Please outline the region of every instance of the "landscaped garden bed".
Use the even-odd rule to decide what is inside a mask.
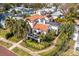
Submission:
[[[0,40],[0,45],[8,48],[12,46],[12,44],[1,41]]]
[[[11,51],[15,52],[18,56],[32,56],[30,54],[17,47],[16,47]]]
[[[49,44],[51,43],[45,42],[38,43],[34,41],[33,42],[30,38],[29,40],[27,40],[21,43],[21,45],[30,49],[34,51],[42,50],[43,49],[51,45]]]

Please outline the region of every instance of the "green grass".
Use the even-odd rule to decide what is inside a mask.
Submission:
[[[0,37],[5,37],[6,33],[8,32],[8,30],[0,29]]]
[[[18,42],[22,39],[18,39],[16,36],[14,36],[8,39],[11,41],[14,42]]]
[[[75,42],[74,40],[70,39],[69,44],[69,46],[74,46]]]
[[[5,37],[6,35],[9,31],[9,29],[5,29],[4,31],[4,29],[0,29],[0,37]],[[19,39],[15,36],[12,37],[8,39],[13,42],[17,42],[21,40],[22,39]]]
[[[26,40],[26,41],[21,43],[21,45],[30,49],[34,51],[42,50],[43,49],[48,47],[49,45],[50,47],[50,43],[46,42],[44,42],[38,43],[29,39],[30,40]]]
[[[43,56],[51,56],[55,53],[53,52],[56,52],[58,47],[57,48],[55,47],[52,49],[51,49],[48,51],[40,53],[39,54]],[[75,56],[76,54],[76,52],[75,54],[73,49],[68,49],[68,50],[62,53],[61,56]],[[74,43],[76,43],[72,40],[69,41],[69,46],[74,46]],[[60,52],[60,51],[59,50],[59,52]],[[57,53],[58,53],[58,52],[57,51]]]
[[[19,56],[32,56],[30,54],[17,47],[12,50],[14,52]]]
[[[0,45],[8,48],[12,46],[12,44],[1,41],[0,40]]]
[[[45,52],[39,53],[39,55],[46,56],[52,56],[55,50],[56,53],[56,47],[54,47],[54,48],[49,50]]]
[[[77,56],[77,55],[76,51],[75,53],[73,49],[68,49],[67,51],[62,54],[62,56]]]

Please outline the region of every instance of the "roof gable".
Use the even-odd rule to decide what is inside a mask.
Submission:
[[[34,29],[41,30],[47,32],[48,30],[48,25],[46,24],[36,24],[34,27]]]
[[[36,21],[34,20],[45,18],[44,16],[40,15],[34,15],[26,18],[29,19],[31,21]]]

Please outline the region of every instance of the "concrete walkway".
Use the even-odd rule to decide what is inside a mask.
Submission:
[[[54,41],[51,42],[54,43],[50,46],[42,50],[38,51],[33,51],[20,45],[20,43],[24,40],[22,40],[17,43],[15,43],[4,38],[0,38],[0,40],[11,44],[14,45],[10,47],[9,50],[11,50],[16,47],[17,47],[32,55],[33,56],[40,56],[39,53],[45,52],[50,50],[54,48],[59,36],[62,34],[59,34],[58,37],[56,37]]]
[[[19,42],[15,44],[11,47],[8,49],[10,50],[14,49],[16,46],[23,42],[23,40],[19,41]]]
[[[39,54],[32,51],[31,50],[20,45],[18,45],[16,46],[27,52],[33,56],[41,56]]]
[[[20,45],[19,44],[24,40],[22,40],[17,43],[15,43],[4,38],[0,38],[1,41],[6,42],[14,45],[8,49],[11,50],[15,47],[17,47],[25,51],[33,56],[40,56],[38,54],[32,51],[31,50]]]

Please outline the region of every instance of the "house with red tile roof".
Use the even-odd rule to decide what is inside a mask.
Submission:
[[[47,24],[36,24],[33,28],[33,30],[34,32],[39,34],[42,33],[46,34],[46,32],[48,32],[49,27],[48,29],[49,25]]]
[[[25,20],[27,20],[30,26],[31,26],[32,31],[28,34],[28,37],[32,38],[32,39],[37,40],[38,42],[40,42],[40,38],[38,38],[38,37],[40,34],[46,34],[48,31],[50,31],[50,30],[55,30],[57,35],[58,34],[59,26],[60,24],[56,22],[51,21],[47,16],[40,15],[36,14],[29,17],[26,17],[26,19]],[[31,32],[33,32],[31,33]],[[32,34],[32,35],[31,34]]]
[[[40,15],[37,14],[33,15],[29,17],[26,18],[26,21],[27,19],[32,29],[36,24],[47,24],[49,21],[49,19],[45,16]]]
[[[33,15],[29,17],[26,18],[26,19],[29,23],[31,27],[33,32],[35,32],[32,34],[39,34],[44,33],[45,34],[50,30],[56,30],[58,34],[59,25],[61,25],[56,22],[51,22],[50,19],[45,16],[36,14],[34,15]]]

